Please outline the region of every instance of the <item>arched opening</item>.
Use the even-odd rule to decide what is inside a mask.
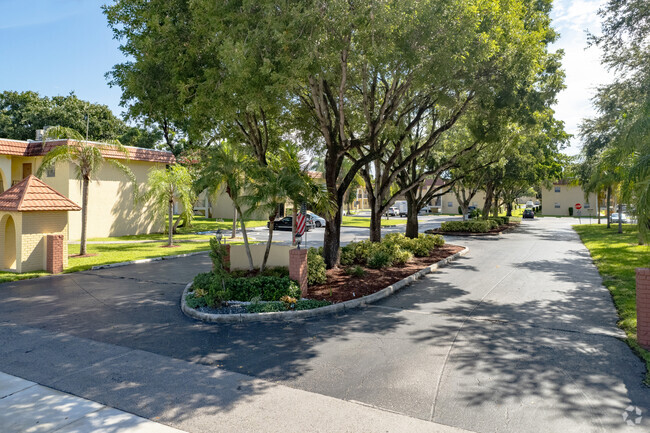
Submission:
[[[15,224],[13,219],[10,215],[6,221],[4,228],[4,251],[2,263],[0,267],[3,269],[12,270],[16,270],[16,235]]]

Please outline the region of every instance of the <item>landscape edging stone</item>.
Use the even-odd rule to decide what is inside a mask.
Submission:
[[[404,287],[414,282],[437,269],[446,265],[453,260],[468,253],[470,248],[464,247],[461,251],[430,265],[379,291],[363,297],[308,310],[271,312],[262,313],[222,314],[205,313],[189,307],[186,302],[186,297],[193,282],[188,282],[181,296],[180,304],[182,312],[187,316],[202,321],[214,323],[235,323],[301,319],[335,313],[361,307],[378,301],[395,293]]]

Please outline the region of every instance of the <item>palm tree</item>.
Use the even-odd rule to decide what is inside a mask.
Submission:
[[[198,190],[207,189],[209,194],[213,194],[223,188],[232,201],[239,217],[245,247],[248,258],[250,271],[254,271],[254,266],[247,235],[245,224],[245,214],[241,211],[245,201],[243,194],[244,190],[247,185],[247,173],[251,172],[254,166],[252,157],[246,153],[242,146],[234,145],[227,141],[223,141],[207,150],[205,165],[202,170],[200,178],[197,182]]]
[[[148,190],[144,197],[148,200],[153,198],[153,203],[158,212],[164,217],[167,213],[168,221],[168,246],[173,246],[173,209],[174,201],[177,200],[183,205],[184,211],[184,219],[188,226],[191,222],[193,214],[193,208],[196,197],[193,188],[193,180],[188,169],[180,165],[173,165],[166,169],[154,169],[149,172],[147,185]]]
[[[113,141],[109,144],[92,143],[88,141],[78,132],[73,129],[65,127],[54,127],[48,128],[43,137],[43,146],[48,139],[69,139],[75,141],[56,146],[45,155],[36,175],[41,177],[47,170],[61,163],[71,163],[75,168],[76,176],[82,183],[82,220],[80,250],[79,255],[87,254],[86,246],[87,242],[87,226],[89,183],[97,174],[106,161],[117,168],[125,174],[133,184],[136,199],[138,194],[135,175],[127,166],[114,159],[108,159],[104,157],[103,150],[117,151],[128,161],[129,155],[128,150],[117,141]]]
[[[243,199],[250,205],[249,212],[256,209],[267,213],[269,221],[269,234],[262,263],[260,267],[260,273],[265,269],[270,252],[274,230],[274,222],[278,215],[279,207],[289,199],[293,201],[294,205],[303,201],[311,201],[314,183],[306,171],[302,169],[297,147],[285,144],[272,154],[267,155],[267,166],[259,166],[250,173],[250,194]]]

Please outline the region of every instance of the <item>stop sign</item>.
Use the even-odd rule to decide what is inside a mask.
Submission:
[[[576,203],[575,205],[575,209],[580,210],[582,207],[583,206],[579,203]]]

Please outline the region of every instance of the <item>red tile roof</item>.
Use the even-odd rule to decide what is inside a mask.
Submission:
[[[24,141],[5,139],[0,138],[0,155],[33,156],[42,156],[46,154],[53,148],[60,145],[67,144],[72,145],[76,141],[67,139],[57,140],[49,140],[44,144],[39,141]],[[125,147],[128,152],[130,160],[153,162],[172,164],[175,162],[175,157],[171,152],[158,150],[132,147]],[[101,148],[104,157],[114,159],[127,159],[125,155],[112,145],[103,143],[89,142],[90,144]]]
[[[20,212],[31,211],[61,211],[63,210],[76,211],[82,210],[79,206],[46,184],[34,175],[30,175],[19,183],[13,186],[0,195],[0,211],[16,211]]]

